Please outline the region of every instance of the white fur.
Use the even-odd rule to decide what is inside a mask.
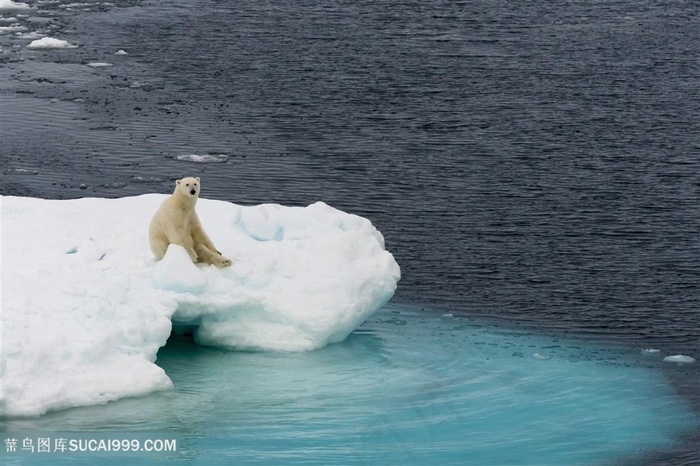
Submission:
[[[231,261],[220,253],[206,234],[197,216],[195,208],[201,187],[200,178],[189,178],[177,180],[175,189],[172,195],[163,202],[152,218],[149,229],[149,239],[151,250],[158,260],[163,259],[169,244],[176,244],[185,248],[193,262],[202,262],[220,267],[226,267],[231,265]]]

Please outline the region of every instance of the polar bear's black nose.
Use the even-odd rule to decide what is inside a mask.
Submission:
[[[195,195],[196,194],[196,190],[192,189],[190,192],[191,195]]]

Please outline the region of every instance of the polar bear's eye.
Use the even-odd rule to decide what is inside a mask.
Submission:
[[[186,186],[189,186],[189,183],[186,183]]]

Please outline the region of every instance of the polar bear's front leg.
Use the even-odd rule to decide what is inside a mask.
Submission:
[[[214,265],[221,268],[226,267],[232,265],[232,261],[224,256],[218,251],[213,251],[203,244],[196,244],[195,247],[197,253],[202,261],[211,265]]]
[[[195,243],[191,237],[182,237],[172,241],[173,244],[177,244],[182,246],[187,252],[193,262],[194,263],[198,263],[199,257],[195,249]]]
[[[191,247],[186,248],[186,249],[193,263],[197,263],[199,259],[199,258],[193,247]]]

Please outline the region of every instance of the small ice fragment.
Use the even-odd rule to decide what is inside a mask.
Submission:
[[[532,355],[535,359],[542,360],[546,360],[550,359],[550,357],[544,354],[540,353],[533,353],[533,355]]]
[[[86,65],[95,68],[99,68],[110,67],[114,65],[112,63],[102,62],[91,62]]]
[[[660,352],[660,350],[656,349],[648,348],[650,349],[645,349],[641,350],[641,353],[644,354],[656,354]]]
[[[122,49],[118,50],[115,54],[116,55],[126,55],[129,53]]]
[[[156,176],[142,176],[136,175],[131,178],[132,183],[133,182],[140,183],[157,183],[165,181],[165,178]]]
[[[11,168],[3,170],[4,175],[5,174],[20,175],[36,175],[39,173],[37,170],[22,168]]]
[[[441,318],[451,318],[455,316],[451,313],[446,313],[442,315]]]
[[[9,26],[0,26],[0,35],[9,34],[13,33],[14,32],[18,32],[25,31],[26,27],[19,25],[13,25]]]
[[[0,0],[0,10],[19,10],[28,9],[32,8],[27,4],[22,2],[15,2],[12,0]]]
[[[672,356],[668,356],[663,359],[664,362],[669,362],[683,364],[690,364],[695,362],[695,359],[693,357],[682,355],[674,355]]]
[[[19,32],[15,34],[17,38],[29,40],[34,40],[39,38],[43,36],[39,33],[35,31],[29,31],[31,32],[21,33]]]
[[[182,154],[174,156],[174,160],[182,161],[200,163],[222,163],[226,162],[229,158],[229,156],[225,154]]]
[[[68,49],[66,48],[77,48],[77,46],[70,43],[64,40],[57,39],[48,37],[44,37],[44,38],[32,41],[27,47],[27,48],[35,50]]]

